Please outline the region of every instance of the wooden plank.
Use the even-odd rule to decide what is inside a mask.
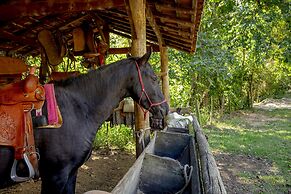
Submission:
[[[193,40],[191,51],[191,53],[195,52],[196,49],[197,35],[199,28],[201,20],[202,13],[204,4],[204,0],[195,0],[195,16],[194,20],[195,26],[194,31],[191,33],[194,35]]]
[[[109,29],[119,32],[118,36],[119,35],[123,35],[121,36],[126,35],[124,37],[131,39],[130,29],[127,29],[121,28],[117,26],[114,27],[110,26],[109,25]]]
[[[21,44],[26,44],[31,46],[32,47],[36,47],[36,48],[40,45],[35,41],[37,40],[25,38],[24,36],[15,36],[14,34],[7,32],[3,30],[0,30],[0,36],[2,39],[6,39],[17,42]]]
[[[124,33],[120,31],[116,30],[113,28],[112,29],[109,25],[109,32],[113,33],[120,36],[130,39],[131,39],[131,35],[130,35],[126,33]]]
[[[183,39],[187,40],[192,39],[192,36],[191,35],[179,34],[177,32],[167,31],[161,30],[162,34],[166,34],[168,37],[172,37],[174,39],[181,39],[185,40]]]
[[[108,54],[125,54],[130,53],[131,49],[131,47],[125,47],[121,48],[109,48],[108,50]],[[147,50],[148,52],[151,48],[153,52],[159,52],[159,47],[156,45],[149,45],[151,46],[147,46]]]
[[[123,19],[113,17],[109,15],[104,15],[103,13],[98,15],[101,16],[102,19],[103,17],[110,26],[110,23],[116,22],[119,23],[129,26],[130,26],[129,21],[127,20],[121,20]]]
[[[191,34],[190,32],[186,32],[186,31],[179,30],[180,28],[178,29],[177,27],[176,29],[170,28],[166,26],[161,26],[161,31],[167,32],[168,33],[175,34],[181,36],[188,36],[190,39]],[[189,27],[188,29],[190,29]]]
[[[170,47],[171,47],[178,50],[184,51],[188,53],[189,53],[191,48],[189,47],[190,48],[183,46],[179,46],[173,43],[167,43],[167,46]]]
[[[191,15],[195,13],[193,9],[185,8],[178,7],[172,4],[164,4],[156,3],[154,4],[156,8],[159,12],[168,11],[174,11],[180,14],[186,14]]]
[[[132,11],[130,7],[130,3],[129,0],[125,0],[125,5],[128,17],[129,22],[131,29],[132,40],[133,39],[137,39],[137,36],[136,27],[133,20]]]
[[[183,47],[187,48],[185,47],[191,48],[191,44],[187,43],[186,44],[183,40],[183,42],[180,40],[174,40],[166,38],[165,37],[166,44],[171,43],[178,46]]]
[[[164,38],[165,42],[167,40],[174,42],[180,43],[187,44],[191,45],[192,43],[192,39],[188,38],[189,37],[185,37],[179,36],[181,37],[167,33],[165,35],[164,33]]]
[[[205,193],[208,194],[226,194],[226,191],[219,172],[214,158],[210,150],[209,145],[205,136],[203,133],[198,121],[196,117],[194,115],[193,118],[193,125],[195,130],[197,145],[198,143],[198,149],[200,157],[202,175],[203,179],[203,184]]]
[[[62,31],[71,26],[73,26],[77,23],[82,23],[80,22],[84,21],[90,17],[89,15],[84,15],[82,16],[81,16],[77,18],[70,21],[66,21],[66,23],[60,27],[58,29]]]
[[[146,13],[147,19],[150,25],[155,33],[156,36],[158,40],[158,43],[161,45],[165,45],[165,42],[164,41],[161,33],[159,27],[156,22],[153,14],[149,5],[146,5]]]
[[[68,12],[79,12],[86,11],[99,10],[119,7],[124,6],[124,0],[91,1],[74,0],[74,1],[63,0],[53,1],[47,2],[49,1],[31,1],[22,0],[18,1],[14,1],[13,4],[8,4],[10,3],[0,5],[0,21],[8,21],[19,17],[28,16],[35,16],[53,14],[58,14]]]
[[[168,22],[172,23],[179,24],[182,26],[190,27],[194,27],[194,23],[191,22],[191,21],[183,19],[173,18],[167,15],[161,14],[155,14],[155,16],[154,14],[155,18],[159,18],[160,19],[162,23]]]

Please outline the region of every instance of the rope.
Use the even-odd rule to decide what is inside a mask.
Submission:
[[[145,132],[151,129],[149,126],[148,128],[140,129],[139,130],[135,132],[138,138],[139,145],[140,144],[142,144],[142,151],[145,147],[145,144],[144,139],[145,141],[144,136],[145,138]]]
[[[188,185],[192,177],[193,167],[194,166],[189,166],[187,163],[184,167],[183,172],[184,174],[185,184],[183,188],[174,194],[182,194]],[[189,174],[188,176],[187,172],[189,168]]]

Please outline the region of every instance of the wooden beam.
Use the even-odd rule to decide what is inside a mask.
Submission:
[[[90,17],[92,17],[88,15],[84,15],[82,16],[77,18],[70,21],[66,21],[66,23],[58,28],[58,29],[62,31],[63,30],[64,30],[70,26],[74,25],[76,23],[80,23]]]
[[[192,37],[190,33],[182,31],[165,30],[164,31],[164,27],[161,31],[161,33],[167,34],[173,36],[177,38],[177,37],[181,37],[186,39],[190,39]]]
[[[128,34],[114,29],[109,26],[109,32],[113,33],[126,38],[131,39],[131,35]]]
[[[192,22],[188,20],[182,19],[173,18],[167,15],[161,14],[155,14],[155,18],[159,18],[161,22],[162,23],[169,22],[171,23],[180,24],[181,26],[194,27],[194,23],[192,23]]]
[[[131,6],[129,0],[125,0],[125,5],[128,16],[129,23],[131,28],[131,31],[132,39],[137,39],[137,34],[136,30],[137,30],[133,20],[132,11],[131,7],[129,6]]]
[[[119,29],[124,29],[126,31],[131,32],[131,27],[128,25],[126,25],[120,22],[112,22],[110,25],[111,27]]]
[[[179,7],[178,9],[177,6],[170,4],[162,4],[156,3],[154,4],[156,8],[159,12],[168,11],[174,11],[180,14],[187,14],[191,15],[195,13],[194,10],[195,9],[181,8]]]
[[[109,26],[109,29],[113,30],[118,31],[122,34],[126,34],[127,36],[123,36],[127,38],[128,36],[129,38],[130,40],[131,38],[131,33],[130,29],[128,29],[122,28],[118,26],[114,26],[113,28],[113,26]]]
[[[26,44],[32,47],[36,47],[36,49],[39,45],[36,40],[32,39],[25,38],[24,36],[16,36],[13,34],[3,30],[0,30],[0,36],[1,38],[10,40],[18,43],[24,45],[22,44]]]
[[[123,12],[122,10],[113,9],[115,10],[105,10],[104,12],[109,15],[116,16],[128,19],[129,17],[129,16],[127,12]],[[128,4],[126,4],[124,5],[128,6]]]
[[[131,52],[131,47],[124,47],[122,48],[109,48],[108,50],[108,54],[126,54]],[[153,52],[158,52],[160,51],[158,46],[156,45],[149,45],[151,46],[147,46],[147,50],[148,52],[151,48]]]
[[[191,53],[195,52],[196,48],[197,36],[201,20],[202,13],[204,4],[204,0],[196,0],[195,3],[195,16],[194,20],[195,26],[194,31],[191,33],[194,34],[192,46],[191,51]],[[193,3],[194,5],[194,2]]]
[[[15,18],[27,16],[36,16],[54,14],[58,14],[68,12],[79,12],[84,11],[101,10],[113,8],[120,7],[124,6],[124,0],[117,0],[95,1],[86,1],[78,0],[70,1],[66,0],[50,1],[34,1],[20,0],[18,1],[13,1],[13,5],[8,3],[4,4],[4,3],[0,5],[0,21],[7,21],[11,20]]]
[[[190,52],[191,51],[191,47],[181,46],[174,44],[176,43],[169,43],[171,42],[167,43],[167,46],[174,48],[178,50],[185,51],[186,52]]]
[[[132,55],[138,57],[139,57],[143,56],[146,52],[146,16],[145,11],[146,7],[145,2],[147,0],[129,0],[129,6],[131,10],[132,16],[131,20],[132,19],[134,27],[132,30],[135,30],[136,36],[132,36]],[[144,142],[146,146],[148,142],[149,144],[150,137],[149,130],[145,130],[149,128],[149,115],[147,114],[145,119],[143,112],[139,106],[139,105],[135,103],[135,126],[136,134],[140,134],[142,129],[146,131],[145,132],[144,137]],[[142,143],[140,143],[138,135],[136,135],[136,158],[140,155],[144,148]]]
[[[123,24],[130,27],[129,21],[120,19],[118,18],[113,17],[109,15],[106,15],[102,13],[103,14],[99,14],[101,17],[107,20],[109,20],[108,24],[115,22],[122,24]]]
[[[149,5],[147,3],[146,8],[146,13],[147,19],[150,25],[155,33],[156,36],[158,40],[159,45],[165,45],[165,42],[164,41],[161,33],[159,27],[156,22],[153,14]]]

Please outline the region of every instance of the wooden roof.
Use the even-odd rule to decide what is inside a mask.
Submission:
[[[131,15],[128,0],[32,0],[0,0],[0,52],[8,54],[19,54],[25,56],[30,55],[34,56],[39,54],[40,50],[40,45],[37,39],[38,32],[44,29],[48,29],[53,32],[57,31],[61,32],[69,47],[73,46],[73,40],[72,32],[74,28],[79,26],[86,22],[98,29],[102,29],[129,38],[134,35],[131,31]],[[202,13],[204,0],[147,0],[146,8],[147,24],[147,42],[155,44],[162,43],[163,45],[191,53],[195,51],[198,31]]]

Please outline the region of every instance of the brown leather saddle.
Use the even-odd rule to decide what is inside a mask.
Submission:
[[[34,140],[33,127],[31,113],[32,110],[42,108],[45,98],[45,89],[41,86],[37,77],[31,74],[25,78],[25,79],[15,83],[12,83],[0,88],[0,145],[11,146],[14,148],[15,152],[14,156],[15,160],[11,172],[11,179],[17,182],[25,181],[31,178],[38,177],[38,153],[36,152]],[[29,171],[29,177],[21,177],[17,176],[16,172],[16,168],[17,164],[20,160],[24,160],[25,164],[26,164]]]

